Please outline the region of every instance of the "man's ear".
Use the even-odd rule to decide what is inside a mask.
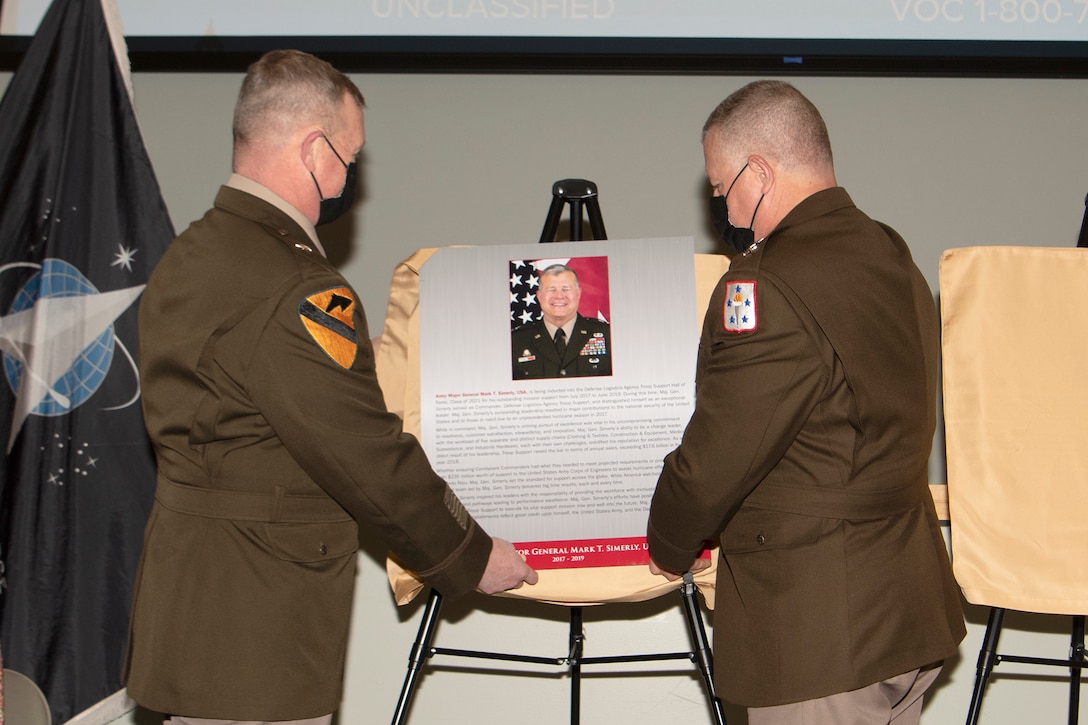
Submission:
[[[756,174],[760,181],[762,194],[768,193],[773,186],[775,178],[774,168],[765,158],[757,154],[751,154],[748,159],[749,168]]]
[[[303,136],[299,145],[300,160],[308,171],[312,172],[316,169],[315,150],[315,143],[323,137],[324,133],[319,129],[314,129]]]

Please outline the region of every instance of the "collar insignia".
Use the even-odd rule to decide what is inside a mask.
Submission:
[[[742,254],[742,256],[749,256],[757,251],[764,240],[764,238],[761,238],[749,246]]]

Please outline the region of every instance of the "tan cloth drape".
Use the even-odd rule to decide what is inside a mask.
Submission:
[[[1070,248],[972,247],[945,251],[940,261],[943,373],[949,504],[954,573],[967,600],[975,604],[1054,614],[1088,613],[1088,544],[1085,539],[1085,497],[1088,492],[1088,271],[1088,250]]]
[[[383,332],[376,353],[377,374],[389,409],[402,417],[405,431],[418,437],[420,433],[419,326],[418,310],[420,270],[436,249],[421,249],[396,267],[393,275]],[[650,574],[646,565],[544,570],[537,585],[507,592],[505,596],[569,605],[586,605],[610,602],[647,600],[677,589],[679,584]],[[693,342],[700,329],[708,301],[715,286],[728,267],[728,259],[720,255],[695,255],[697,319],[693,320]],[[397,604],[404,604],[412,600],[424,584],[390,557],[387,561],[387,571]],[[714,566],[697,574],[695,581],[708,606],[713,607]]]

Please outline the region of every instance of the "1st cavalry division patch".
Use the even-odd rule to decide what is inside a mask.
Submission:
[[[312,294],[300,302],[298,306],[299,316],[305,328],[318,345],[332,360],[345,369],[350,368],[354,363],[357,350],[358,338],[354,325],[353,315],[355,300],[352,291],[345,287],[337,287]]]

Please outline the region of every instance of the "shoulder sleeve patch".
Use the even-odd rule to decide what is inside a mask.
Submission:
[[[756,281],[737,281],[727,282],[728,286],[723,307],[723,324],[726,331],[739,333],[757,330],[756,303]]]
[[[358,336],[354,326],[353,312],[356,303],[352,291],[345,287],[336,287],[309,295],[298,304],[298,313],[303,326],[321,349],[336,363],[346,369],[353,365],[357,354]]]

